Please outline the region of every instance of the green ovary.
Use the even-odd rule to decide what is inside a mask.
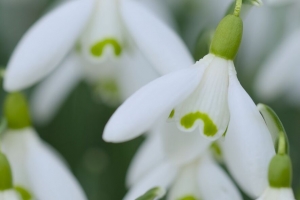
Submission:
[[[119,42],[116,40],[112,38],[108,38],[98,42],[92,46],[90,50],[93,56],[97,57],[101,57],[103,53],[104,49],[107,45],[111,45],[114,49],[114,52],[116,56],[120,56],[122,52],[122,48]]]
[[[196,200],[198,199],[193,196],[186,196],[177,200]]]
[[[20,186],[16,186],[15,189],[21,196],[22,198],[22,200],[30,200],[32,199],[32,195],[29,193],[31,192],[29,192],[24,188]]]
[[[198,120],[202,120],[204,124],[204,134],[207,136],[212,137],[218,132],[218,128],[217,127],[212,120],[207,114],[196,111],[198,112],[190,113],[181,118],[181,122],[180,120],[181,125],[187,129],[189,129],[193,127],[194,123]]]

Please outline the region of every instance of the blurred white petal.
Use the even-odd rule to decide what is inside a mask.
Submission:
[[[193,60],[186,46],[175,32],[166,25],[146,8],[138,2],[133,1],[123,0],[121,4],[121,9],[123,18],[126,26],[133,39],[141,51],[149,61],[156,69],[159,73],[164,74],[171,72],[175,70],[183,68],[193,64]]]
[[[56,152],[54,152],[37,137],[36,136],[31,138],[31,139],[27,145],[28,152],[27,153],[25,166],[26,166],[32,190],[35,195],[37,199],[50,200],[56,199],[57,200],[64,200],[68,199],[77,200],[85,200],[87,199],[83,191],[74,176],[66,166],[61,162],[60,158],[56,156]]]
[[[156,129],[149,133],[144,143],[139,148],[132,161],[131,162],[127,175],[126,182],[127,186],[130,187],[132,186],[142,179],[147,173],[164,161],[165,155],[162,148],[162,144],[161,137],[157,131]]]
[[[173,163],[177,165],[181,165],[186,164],[192,161],[200,156],[207,150],[211,143],[211,142],[200,135],[198,129],[190,133],[183,132],[178,129],[175,123],[171,122],[163,123],[163,124],[160,130],[160,134],[162,138],[163,143],[163,147],[165,151],[167,158]]]
[[[198,173],[197,177],[199,186],[199,190],[203,199],[212,200],[242,200],[242,197],[238,189],[234,184],[233,182],[222,168],[214,161],[210,158],[206,157],[200,161],[199,166]]]
[[[142,195],[150,189],[154,188],[155,187],[160,187],[165,189],[168,188],[174,179],[177,173],[177,170],[175,166],[171,165],[168,163],[164,163],[157,166],[141,180],[134,185],[129,191],[123,199],[124,200],[133,200],[137,198]]]
[[[167,112],[171,112],[172,109],[190,94],[191,94],[198,84],[203,74],[203,68],[193,66],[172,73],[159,78],[151,82],[139,90],[124,102],[117,110],[110,119],[105,128],[103,137],[105,141],[114,142],[120,142],[132,139],[138,136],[149,129],[154,124],[156,120]]]
[[[181,169],[169,192],[167,199],[170,200],[184,199],[188,197],[194,197],[194,199],[202,199],[198,188],[197,177],[197,172],[198,162],[196,162],[186,166]]]
[[[82,64],[79,59],[77,55],[74,53],[68,56],[62,63],[59,68],[38,86],[35,90],[31,98],[31,105],[33,117],[34,121],[40,124],[44,124],[49,122],[54,116],[64,101],[79,82],[82,77]]]
[[[252,100],[242,87],[237,79],[234,69],[231,69],[228,100],[230,113],[230,122],[223,146],[225,162],[230,172],[243,190],[251,197],[255,198],[262,194],[264,190],[268,185],[267,176],[269,163],[271,159],[275,154],[272,138],[265,123],[256,106]]]
[[[0,200],[22,200],[22,198],[16,191],[12,190],[6,190],[4,191],[0,191]]]
[[[268,187],[265,191],[262,196],[257,199],[258,200],[295,200],[295,198],[293,192],[291,188],[274,188]]]
[[[150,64],[141,54],[138,50],[137,50],[130,54],[125,54],[122,59],[121,63],[118,69],[117,78],[118,84],[120,88],[121,97],[123,101],[124,101],[140,88],[148,83],[158,77],[158,73],[154,70]]]
[[[287,88],[292,86],[291,78],[299,65],[300,59],[298,52],[300,52],[300,30],[298,30],[284,40],[275,51],[267,60],[263,65],[262,68],[258,74],[257,78],[255,82],[255,92],[262,98],[266,100],[271,100],[281,95],[287,90]]]
[[[8,91],[14,91],[23,89],[32,85],[50,73],[61,61],[75,44],[84,27],[88,21],[93,8],[93,4],[94,0],[77,0],[73,1],[70,1],[59,7],[45,16],[40,20],[27,32],[18,45],[9,62],[4,81],[4,88]]]

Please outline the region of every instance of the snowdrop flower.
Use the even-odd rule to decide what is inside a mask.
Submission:
[[[236,89],[241,90],[236,75],[233,62],[232,61],[236,54],[242,37],[242,21],[237,15],[228,15],[223,19],[218,27],[214,36],[209,54],[192,66],[177,71],[164,76],[150,83],[139,90],[120,106],[111,118],[105,128],[104,135],[104,140],[112,142],[122,142],[136,137],[149,129],[157,119],[166,113],[170,113],[169,119],[175,121],[179,129],[186,132],[191,132],[197,129],[200,134],[211,140],[215,140],[221,137],[227,129],[230,117],[230,113],[237,112],[236,105],[227,101],[233,99],[230,95],[238,96]],[[229,87],[237,85],[234,90]]]
[[[182,68],[186,62],[192,63],[192,59],[185,46],[173,30],[140,3],[134,0],[75,0],[66,2],[43,17],[27,32],[15,50],[9,62],[4,82],[4,88],[8,91],[20,90],[30,86],[41,80],[52,72],[55,68],[60,67],[42,89],[49,89],[51,94],[60,95],[57,100],[51,100],[54,105],[49,107],[55,107],[76,84],[83,78],[95,85],[100,85],[106,96],[108,91],[114,94],[116,86],[126,84],[119,81],[118,77],[122,70],[127,69],[128,62],[123,59],[135,59],[135,52],[140,51],[149,63],[147,66],[142,65],[140,71],[144,70],[147,75],[152,74],[151,80],[157,76],[157,72],[164,74],[175,69]],[[143,83],[140,77],[132,75],[130,77],[138,78],[142,85],[149,81],[147,77]],[[154,69],[144,69],[150,65]],[[111,102],[110,98],[104,97],[107,101]]]
[[[6,119],[8,123],[8,128],[1,139],[1,149],[7,156],[12,168],[14,185],[20,190],[37,199],[50,200],[56,199],[61,200],[71,199],[78,200],[83,200],[87,199],[83,191],[74,177],[67,168],[56,151],[40,139],[35,131],[31,126],[27,103],[23,96],[19,93],[13,93],[8,95],[5,104],[4,110]]]
[[[135,199],[143,194],[150,189],[158,186],[164,190],[169,190],[167,199],[171,200],[180,199],[199,199],[212,200],[216,199],[233,200],[240,200],[242,198],[238,190],[227,175],[210,156],[207,150],[211,143],[199,136],[196,131],[188,135],[184,134],[173,124],[165,124],[155,132],[151,132],[144,144],[139,149],[130,166],[127,178],[127,184],[130,189],[124,199],[125,200]],[[188,160],[183,157],[188,157],[192,154],[195,155],[195,151],[197,155]]]
[[[299,57],[298,53],[296,53],[300,51],[300,30],[298,29],[291,34],[285,39],[265,62],[262,67],[259,73],[255,82],[255,90],[258,96],[264,100],[269,101],[280,97],[285,96],[287,100],[296,105],[299,105],[299,101],[300,97],[299,90],[300,83],[299,81],[300,73],[300,69],[298,66],[299,61]]]
[[[23,200],[23,199],[17,189],[14,189],[13,186],[12,174],[10,165],[6,157],[3,153],[0,153],[0,199],[3,200]],[[29,198],[26,200],[30,200]]]

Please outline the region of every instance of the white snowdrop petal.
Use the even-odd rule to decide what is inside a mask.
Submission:
[[[165,152],[168,159],[173,163],[179,165],[183,165],[191,162],[203,154],[211,144],[211,141],[204,138],[199,134],[198,129],[190,133],[183,132],[178,129],[175,123],[171,122],[167,122],[162,125],[160,130],[160,134],[162,138],[163,148]]]
[[[225,132],[227,128],[229,120],[229,115],[227,99],[228,89],[228,70],[229,66],[233,65],[232,61],[229,61],[210,54],[203,59],[212,59],[208,64],[207,68],[199,85],[195,91],[179,106],[175,110],[175,118],[178,119],[178,127],[183,131],[193,131],[197,128],[203,136],[211,140],[214,140],[222,136]]]
[[[182,41],[176,34],[173,30],[166,25],[154,15],[147,9],[142,6],[139,2],[135,1],[122,0],[121,5],[121,10],[125,25],[132,37],[135,42],[139,48],[145,56],[156,69],[160,74],[166,74],[178,69],[180,69],[193,64],[193,59],[190,54],[187,48]]]
[[[268,187],[264,192],[257,200],[295,200],[295,198],[293,192],[291,188],[276,188]]]
[[[155,129],[149,133],[146,139],[146,140],[138,150],[130,164],[126,180],[127,187],[131,187],[144,177],[149,171],[164,161],[165,155],[163,151],[161,137],[156,129]]]
[[[201,79],[203,72],[203,68],[194,66],[182,69],[159,78],[151,82],[136,92],[120,106],[110,119],[105,128],[103,137],[105,141],[114,142],[120,142],[132,139],[138,136],[149,129],[156,121],[156,120],[167,112],[171,112],[172,109],[190,94],[191,94],[198,84]]]
[[[56,71],[52,74],[36,88],[31,98],[31,105],[33,117],[34,121],[40,124],[45,124],[49,122],[54,116],[66,98],[79,82],[82,77],[82,64],[79,59],[77,55],[74,53],[67,57]]]
[[[1,139],[1,148],[3,152],[7,157],[10,163],[12,169],[13,179],[14,184],[17,185],[21,186],[27,189],[30,187],[30,183],[28,179],[28,176],[24,167],[24,162],[25,164],[28,151],[27,153],[27,145],[28,141],[31,137],[33,130],[30,128],[24,128],[26,129],[16,130],[10,130],[6,131]]]
[[[199,186],[199,191],[204,199],[211,200],[242,200],[242,197],[238,189],[223,169],[214,161],[210,158],[209,157],[205,157],[200,161],[198,171],[197,178]]]
[[[201,199],[200,197],[197,180],[197,170],[198,164],[199,163],[195,162],[184,167],[180,170],[179,174],[176,178],[169,192],[167,199],[169,200],[182,199],[190,197],[191,198],[192,197],[195,199]]]
[[[50,73],[61,61],[75,44],[78,38],[90,17],[93,7],[94,0],[76,0],[74,1],[70,1],[59,7],[45,16],[34,25],[25,35],[21,40],[13,54],[9,62],[4,81],[4,88],[8,91],[14,91],[23,89],[32,85]]]
[[[11,189],[11,190],[0,191],[0,200],[22,200],[22,197],[15,191]]]
[[[154,70],[150,64],[143,56],[138,50],[136,50],[130,54],[122,54],[124,55],[121,59],[121,63],[118,69],[117,78],[117,80],[120,90],[121,99],[124,101],[140,88],[156,78],[158,78],[158,73]]]
[[[290,78],[297,68],[300,61],[300,58],[298,54],[300,50],[300,30],[297,30],[283,41],[275,51],[271,55],[266,61],[261,68],[261,71],[259,72],[255,82],[255,91],[258,96],[266,100],[271,100],[283,94],[287,88],[292,86],[292,79]]]
[[[228,99],[230,114],[230,121],[227,133],[223,145],[223,150],[225,162],[230,172],[242,189],[251,197],[255,198],[262,194],[264,190],[268,185],[267,176],[269,163],[271,159],[275,154],[272,138],[265,123],[256,106],[252,100],[242,87],[237,79],[234,68],[230,69],[230,81]]]
[[[64,200],[68,199],[81,200],[85,200],[87,199],[82,189],[77,181],[70,171],[61,160],[54,151],[42,142],[36,135],[33,136],[27,145],[27,155],[25,165],[29,178],[32,190],[35,195],[37,199],[50,200],[56,199],[57,200]]]
[[[124,34],[125,36],[124,28],[122,24],[121,18],[119,10],[118,0],[102,0],[96,2],[95,9],[91,20],[83,35],[81,37],[81,50],[83,54],[89,62],[98,64],[106,60],[108,56],[113,59],[120,56],[123,52],[124,42]]]
[[[172,182],[175,177],[177,173],[177,171],[176,166],[174,166],[170,164],[165,162],[157,166],[141,180],[134,185],[129,191],[123,199],[124,200],[132,200],[137,198],[142,195],[150,189],[154,188],[155,187],[160,187],[166,189],[167,189]]]

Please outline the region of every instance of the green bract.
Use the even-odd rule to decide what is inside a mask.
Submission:
[[[233,60],[235,57],[238,51],[241,42],[243,31],[243,24],[242,19],[234,15],[227,15],[226,17],[222,19],[217,28],[214,36],[212,42],[210,49],[210,53],[228,60]]]
[[[269,172],[268,177],[270,186],[274,188],[287,188],[291,187],[292,173],[292,166],[290,157],[287,155],[278,155],[274,156],[270,163],[269,168]]]
[[[12,174],[9,162],[8,161],[8,160],[4,154],[0,153],[0,191],[7,190],[7,189],[11,189],[13,187],[12,178]]]
[[[31,126],[31,123],[29,110],[27,102],[25,96],[20,93],[10,93],[6,98],[4,105],[4,112],[6,120],[7,120],[8,126],[11,129],[22,129]]]

